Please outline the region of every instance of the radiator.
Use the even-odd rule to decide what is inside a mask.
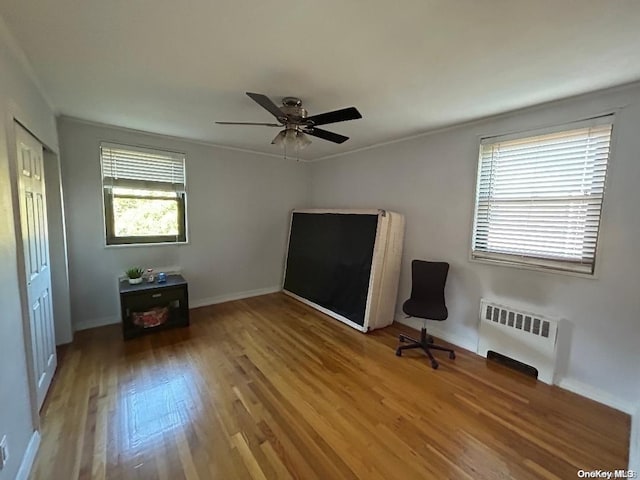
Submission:
[[[479,337],[477,353],[485,357],[490,350],[531,366],[538,370],[538,379],[549,384],[553,384],[556,367],[558,321],[539,314],[529,312],[481,299]]]

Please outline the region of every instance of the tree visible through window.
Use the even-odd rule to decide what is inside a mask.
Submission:
[[[140,236],[178,236],[180,232],[179,208],[176,194],[161,192],[127,189],[114,189],[113,194],[114,229],[115,237]]]
[[[557,270],[593,274],[612,130],[612,115],[562,127],[553,131],[535,135],[529,134],[488,138],[481,141],[472,247],[472,257],[513,265],[530,265]]]
[[[185,213],[184,156],[180,154],[109,144],[102,144],[101,153],[105,207],[105,223],[106,241],[107,245],[124,244],[170,242],[186,242]]]

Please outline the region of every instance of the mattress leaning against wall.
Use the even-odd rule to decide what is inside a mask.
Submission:
[[[404,217],[399,213],[376,209],[296,209],[292,213],[283,287],[285,293],[363,332],[389,325],[393,321],[398,287],[404,232]]]

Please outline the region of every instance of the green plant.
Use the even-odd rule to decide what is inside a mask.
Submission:
[[[128,278],[133,279],[141,278],[145,270],[139,267],[132,267],[128,269],[125,272]]]

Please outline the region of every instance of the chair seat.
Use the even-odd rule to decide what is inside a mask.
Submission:
[[[440,305],[413,299],[409,299],[404,302],[402,309],[405,313],[410,316],[422,318],[430,320],[442,321],[447,319],[448,315],[448,311],[446,306],[441,304]]]

